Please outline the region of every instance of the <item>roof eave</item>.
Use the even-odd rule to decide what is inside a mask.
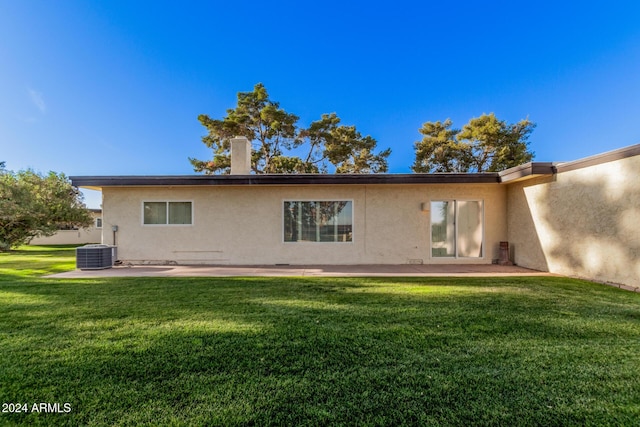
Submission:
[[[500,183],[499,175],[495,173],[440,173],[436,174],[299,174],[247,175],[198,175],[176,176],[74,176],[70,177],[73,185],[78,187],[96,189],[107,187],[168,186],[252,186],[315,185],[373,185],[406,184],[455,184]]]
[[[561,173],[583,168],[593,166],[640,155],[640,144],[636,144],[631,146],[625,147],[588,157],[573,161],[560,163],[557,164],[557,172]]]
[[[554,163],[550,162],[530,162],[525,164],[510,168],[503,171],[499,172],[500,182],[508,184],[511,183],[526,180],[545,175],[552,175],[556,172]]]

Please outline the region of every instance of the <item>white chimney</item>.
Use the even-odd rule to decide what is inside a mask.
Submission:
[[[250,174],[251,168],[251,145],[249,141],[246,137],[236,137],[231,140],[231,175],[246,175]]]

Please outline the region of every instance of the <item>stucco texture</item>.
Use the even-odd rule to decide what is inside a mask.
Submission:
[[[119,259],[135,263],[220,264],[249,265],[272,264],[343,264],[465,263],[488,264],[498,257],[499,242],[506,239],[506,187],[498,184],[481,184],[459,185],[431,185],[250,186],[146,187],[103,187],[103,243],[113,244],[112,225],[118,225],[117,242]],[[430,211],[424,208],[431,200],[480,200],[484,201],[484,249],[482,258],[431,258],[429,241]],[[353,200],[353,238],[351,243],[283,242],[283,204],[284,200]],[[193,201],[193,225],[142,225],[142,205],[144,201]]]
[[[588,278],[594,280],[640,287],[640,181],[637,174],[640,169],[640,155],[583,168],[559,173],[551,177],[544,177],[510,184],[507,191],[508,209],[508,238],[510,242],[514,261],[521,266],[564,275]]]

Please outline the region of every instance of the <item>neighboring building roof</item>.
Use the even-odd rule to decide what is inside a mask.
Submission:
[[[629,157],[640,155],[640,144],[566,163],[532,162],[499,172],[478,173],[386,174],[275,174],[253,175],[190,175],[168,176],[70,176],[73,186],[100,190],[103,187],[194,186],[209,186],[306,185],[405,184],[463,184],[510,183],[539,176],[550,175]]]

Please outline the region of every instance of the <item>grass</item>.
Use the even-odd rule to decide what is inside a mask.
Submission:
[[[0,403],[70,403],[71,413],[0,413],[0,424],[35,425],[611,425],[638,425],[640,404],[640,294],[567,278],[381,278],[123,278],[67,280],[41,278],[41,274],[73,268],[73,250],[39,247],[0,256]]]
[[[75,268],[75,249],[76,245],[60,245],[56,246],[23,246],[16,250],[6,253],[0,252],[0,280],[5,281],[9,278],[13,277],[28,278],[72,270]]]

